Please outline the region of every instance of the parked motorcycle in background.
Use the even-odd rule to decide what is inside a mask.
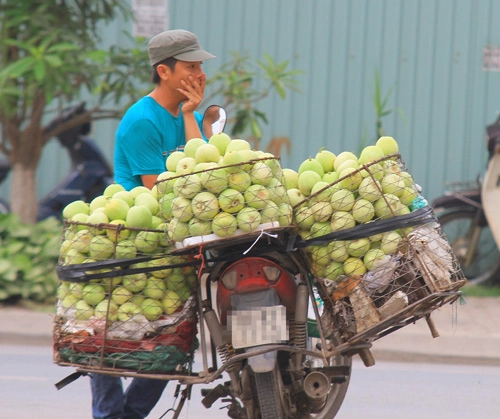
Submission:
[[[499,192],[500,158],[500,115],[497,120],[486,128],[486,144],[489,154],[489,159],[487,169],[483,177],[479,176],[475,182],[457,182],[448,184],[449,190],[432,202],[437,217],[460,263],[464,273],[470,284],[500,283],[500,226],[498,218],[498,208],[500,207]]]
[[[101,194],[107,186],[113,182],[113,172],[111,167],[93,139],[88,136],[90,129],[90,123],[84,123],[60,133],[56,138],[67,151],[71,161],[70,171],[59,184],[52,189],[48,194],[40,199],[37,220],[42,220],[51,216],[61,218],[62,209],[69,203],[80,199],[89,202],[95,197]],[[58,125],[64,123],[85,112],[85,103],[83,102],[78,105],[66,109],[43,129],[47,131],[52,130]],[[6,179],[11,169],[9,162],[5,159],[0,161],[0,183]],[[8,202],[0,198],[0,213],[10,213],[10,206]]]

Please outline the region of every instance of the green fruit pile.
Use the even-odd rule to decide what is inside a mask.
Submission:
[[[96,279],[85,283],[61,281],[57,289],[58,303],[58,314],[63,316],[68,320],[105,320],[110,322],[136,320],[141,314],[145,320],[154,321],[165,315],[170,315],[179,310],[193,293],[196,282],[196,274],[193,268],[182,268],[176,267],[159,270],[148,273],[138,273],[104,279]],[[176,262],[171,255],[149,262],[142,262],[143,267],[159,264],[166,266],[172,265]],[[131,267],[139,267],[138,263]]]
[[[132,258],[143,255],[165,253],[171,244],[165,234],[167,226],[159,215],[159,205],[156,195],[156,191],[141,186],[127,191],[119,184],[112,184],[107,187],[101,196],[96,197],[89,203],[79,200],[68,204],[63,210],[63,216],[66,227],[63,233],[63,238],[60,248],[60,265],[77,264],[112,259]]]
[[[176,151],[170,154],[166,161],[166,171],[159,175],[156,185],[158,193],[161,217],[168,221],[168,238],[181,243],[185,238],[214,235],[213,239],[230,237],[238,232],[249,233],[258,229],[260,225],[271,223],[272,226],[289,226],[292,221],[292,210],[283,180],[283,172],[278,159],[269,153],[251,150],[250,144],[244,139],[232,139],[223,132],[212,136],[207,143],[201,139],[195,138],[188,141],[183,151]]]
[[[194,269],[168,268],[173,262],[182,263],[184,259],[170,255],[174,242],[190,237],[213,234],[220,238],[226,238],[238,232],[252,232],[262,225],[287,226],[292,223],[292,210],[283,181],[283,173],[278,159],[268,153],[253,151],[246,140],[232,139],[223,132],[211,137],[208,143],[196,138],[187,142],[184,150],[171,153],[166,161],[166,171],[160,174],[152,190],[141,186],[128,191],[118,184],[109,185],[104,192],[89,203],[79,200],[71,203],[62,210],[65,226],[59,252],[59,265],[83,264],[114,259],[128,259],[146,255],[156,256],[153,261],[130,267],[150,266],[156,264],[166,268],[146,273],[107,279],[98,279],[85,283],[60,282],[58,290],[59,313],[70,319],[91,320],[105,316],[111,321],[124,321],[141,313],[150,321],[179,309],[193,292],[196,279]]]
[[[375,145],[366,147],[358,156],[351,152],[334,153],[324,149],[302,163],[297,171],[281,167],[279,160],[270,153],[252,150],[250,144],[242,139],[233,139],[223,132],[211,137],[208,142],[195,138],[188,141],[183,151],[174,151],[167,157],[164,172],[160,174],[153,189],[137,187],[127,192],[121,185],[113,184],[91,202],[75,201],[62,210],[67,223],[60,249],[60,264],[65,265],[149,255],[163,256],[164,269],[132,278],[121,277],[84,284],[61,283],[58,292],[60,309],[80,320],[102,316],[105,307],[110,320],[125,320],[140,312],[150,321],[177,310],[192,292],[194,272],[182,272],[186,278],[182,281],[180,272],[168,268],[173,242],[181,242],[190,237],[226,238],[239,233],[250,233],[265,225],[274,227],[295,225],[304,239],[319,237],[332,232],[410,212],[414,201],[419,197],[418,189],[399,158],[397,142],[391,137],[381,137]],[[331,242],[328,246],[307,247],[316,277],[335,280],[346,275],[360,275],[377,267],[398,250],[402,237],[398,232],[391,232],[356,240]]]
[[[150,189],[141,186],[127,191],[119,184],[112,184],[106,188],[102,195],[95,198],[89,203],[78,200],[67,205],[63,210],[65,226],[59,252],[59,265],[83,264],[114,259],[127,259],[150,255],[153,260],[139,264],[131,264],[131,268],[165,267],[143,273],[91,280],[87,283],[75,283],[60,281],[57,292],[58,302],[58,313],[68,319],[85,320],[106,318],[110,321],[126,321],[136,315],[142,315],[149,321],[158,320],[161,316],[171,314],[180,309],[194,291],[197,276],[193,268],[180,268],[171,266],[185,262],[185,257],[172,257],[173,242],[167,238],[167,220],[161,217],[156,188]],[[96,270],[88,272],[95,274]]]
[[[302,162],[297,172],[285,168],[287,192],[294,209],[294,223],[298,228],[302,237],[306,239],[319,237],[379,220],[410,213],[414,208],[415,201],[419,199],[419,188],[415,183],[397,154],[399,149],[397,142],[391,137],[381,137],[375,145],[365,147],[357,157],[353,152],[345,151],[337,155],[325,149],[320,150],[314,158],[310,158]],[[398,251],[402,238],[401,232],[392,231],[356,240],[334,241],[325,246],[313,246],[306,249],[310,255],[315,275],[335,281],[344,276],[362,275],[378,267],[389,259],[386,255],[393,255]]]

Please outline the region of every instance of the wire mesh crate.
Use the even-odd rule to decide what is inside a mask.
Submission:
[[[366,339],[376,339],[382,331],[396,324],[403,325],[410,318],[414,319],[428,314],[445,301],[449,302],[458,298],[457,290],[467,282],[458,262],[431,209],[417,187],[398,153],[381,159],[352,170],[349,174],[326,185],[294,206],[294,221],[303,240],[297,246],[302,247],[309,256],[310,263],[324,307],[323,326],[331,331],[335,328],[346,342],[360,336]]]
[[[84,367],[89,370],[99,372],[123,372],[164,374],[186,366],[191,362],[197,342],[196,262],[190,261],[189,257],[170,254],[175,248],[172,242],[166,239],[166,232],[161,230],[132,228],[127,228],[120,224],[102,224],[96,225],[65,221],[58,269],[59,282],[56,318],[54,326],[54,360],[57,364]]]

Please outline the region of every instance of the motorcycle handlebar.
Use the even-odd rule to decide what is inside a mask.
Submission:
[[[43,129],[45,133],[52,131],[59,125],[71,120],[76,116],[83,114],[85,111],[86,103],[83,101],[76,105],[67,107],[63,109],[61,113],[49,122]],[[56,136],[63,142],[63,143],[70,139],[78,138],[78,135],[87,135],[90,131],[90,122],[85,122],[77,126],[64,131]]]

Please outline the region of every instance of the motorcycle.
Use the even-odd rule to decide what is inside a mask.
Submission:
[[[483,178],[479,177],[475,182],[452,183],[450,190],[445,191],[444,195],[437,198],[431,204],[435,211],[440,224],[453,249],[470,284],[500,283],[500,228],[498,224],[496,211],[498,207],[498,178],[500,170],[500,157],[499,153],[500,137],[500,115],[497,120],[486,128],[486,143],[489,154],[487,169]]]
[[[392,297],[386,296],[375,306],[376,293],[370,297],[360,284],[361,276],[347,277],[344,285],[327,290],[323,281],[313,275],[310,256],[305,249],[310,246],[324,246],[332,240],[347,240],[380,234],[399,228],[409,228],[436,223],[430,207],[412,213],[400,216],[397,226],[391,218],[372,225],[335,232],[325,236],[302,240],[295,226],[281,226],[277,223],[249,233],[196,242],[193,237],[170,252],[177,262],[165,266],[162,255],[147,255],[129,259],[115,259],[57,266],[59,278],[69,283],[108,279],[107,285],[113,287],[113,279],[140,273],[189,268],[196,272],[195,293],[184,304],[183,312],[187,313],[181,323],[161,324],[162,330],[168,330],[162,338],[156,331],[142,340],[122,341],[107,335],[108,322],[96,320],[95,327],[105,331],[94,335],[85,328],[74,334],[73,325],[62,316],[55,327],[55,361],[62,366],[76,366],[78,371],[55,385],[60,389],[81,375],[96,372],[127,377],[159,378],[178,382],[176,394],[179,398],[173,411],[173,418],[178,418],[195,385],[210,385],[224,378],[225,382],[201,390],[203,406],[210,409],[218,399],[227,404],[227,416],[236,419],[330,419],[336,416],[345,398],[350,382],[353,355],[358,355],[367,368],[375,363],[370,350],[373,341],[425,317],[433,336],[438,336],[429,313],[445,303],[454,301],[461,295],[457,290],[463,283],[447,273],[447,283],[429,294],[415,270],[395,271],[403,268],[400,257],[396,256],[391,273],[384,271],[378,273],[388,279],[382,288],[387,289]],[[123,358],[126,351],[138,351],[140,367],[145,368],[144,351],[149,356],[159,341],[163,347],[183,340],[181,334],[191,329],[198,330],[202,371],[191,371],[192,365],[173,363],[167,374],[130,371],[131,361]],[[132,330],[125,320],[121,329],[114,329],[115,336],[142,331],[144,326],[138,323]],[[104,356],[109,356],[115,370],[102,362]],[[206,124],[220,131],[216,120]],[[225,119],[225,112],[214,112],[220,120]],[[152,362],[156,368],[169,361]],[[64,326],[73,334],[64,334]],[[404,281],[401,288],[396,281]],[[108,344],[109,354],[103,347]]]
[[[302,253],[290,252],[287,246],[291,238],[289,230],[280,228],[275,231],[261,237],[256,245],[246,240],[239,243],[226,243],[207,250],[207,284],[216,283],[217,316],[211,305],[210,286],[206,288],[207,297],[201,301],[204,308],[203,317],[220,357],[226,362],[230,381],[211,390],[205,390],[203,404],[209,408],[221,395],[233,395],[229,416],[240,419],[257,417],[266,418],[305,417],[332,418],[338,412],[347,391],[351,370],[351,357],[338,353],[322,358],[326,353],[317,349],[322,347],[332,349],[341,343],[340,336],[333,335],[321,341],[320,336],[308,339],[308,304],[315,304],[308,265]],[[236,396],[242,400],[244,408],[237,402]]]
[[[90,129],[90,123],[84,123],[61,133],[56,137],[60,144],[67,150],[71,163],[70,171],[63,180],[46,195],[39,200],[38,207],[37,221],[53,216],[60,219],[62,210],[69,203],[80,199],[89,202],[95,197],[101,194],[107,186],[113,182],[113,172],[105,157],[92,138],[88,136]],[[43,129],[48,132],[58,125],[66,122],[85,112],[85,102],[66,109]],[[0,183],[6,179],[11,169],[10,163],[5,159],[0,161]],[[7,201],[0,199],[0,213],[10,213],[10,207]]]

